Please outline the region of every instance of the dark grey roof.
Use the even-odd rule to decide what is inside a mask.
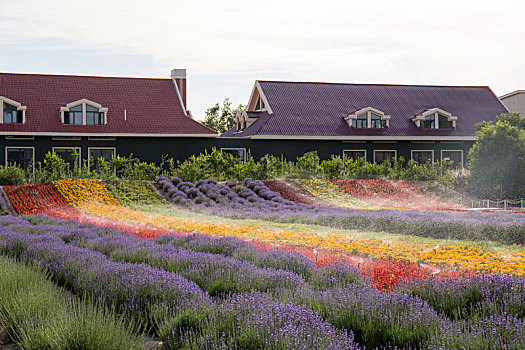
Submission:
[[[482,121],[493,120],[501,113],[507,113],[506,109],[488,86],[425,86],[401,85],[360,84],[260,81],[260,85],[274,114],[263,114],[249,127],[239,134],[231,130],[221,136],[226,137],[242,137],[256,135],[313,136],[475,136],[474,125]],[[458,117],[455,130],[421,130],[410,119],[430,108],[440,108]],[[356,111],[368,107],[373,107],[391,116],[389,129],[355,129],[350,127],[344,118]]]

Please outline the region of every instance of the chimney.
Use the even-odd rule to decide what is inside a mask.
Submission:
[[[177,90],[178,95],[182,105],[183,110],[186,112],[187,107],[186,96],[186,69],[172,69],[171,72],[171,78],[173,81]]]

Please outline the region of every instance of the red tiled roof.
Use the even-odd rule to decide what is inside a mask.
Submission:
[[[0,124],[0,132],[63,133],[96,134],[139,134],[147,136],[152,134],[215,135],[214,131],[186,116],[180,103],[172,79],[128,78],[27,74],[0,73],[0,95],[20,103],[27,107],[25,124]],[[107,125],[66,125],[61,123],[59,109],[70,103],[84,98],[108,108]],[[126,119],[123,117],[126,110]]]
[[[323,83],[260,81],[260,85],[274,114],[263,115],[240,134],[230,130],[220,136],[227,137],[242,137],[259,135],[280,136],[334,136],[341,137],[361,136],[408,137],[431,136],[475,136],[474,125],[482,121],[493,120],[500,114],[508,112],[489,87],[455,86],[433,86]],[[458,117],[455,130],[421,130],[410,119],[423,111],[437,107]],[[391,116],[388,129],[361,129],[351,128],[343,118],[356,111],[368,107],[373,107]]]

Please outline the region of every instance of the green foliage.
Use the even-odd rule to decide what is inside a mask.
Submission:
[[[478,139],[469,152],[471,177],[469,184],[470,190],[480,196],[497,199],[506,198],[518,198],[525,194],[525,122],[519,116],[511,115],[501,115],[495,123],[483,123],[477,132]]]
[[[235,157],[231,154],[227,153],[223,153],[214,148],[211,152],[205,151],[205,153],[198,156],[192,156],[184,162],[178,163],[178,167],[173,174],[179,177],[185,181],[190,181],[194,182],[200,179],[210,178],[214,178],[220,181],[236,178],[254,177],[257,171],[257,165],[249,153],[244,164],[241,159]]]
[[[29,175],[26,171],[16,164],[0,166],[0,185],[17,185],[24,184],[28,182]]]
[[[320,159],[316,151],[306,152],[303,156],[298,157],[295,164],[296,176],[299,178],[315,178],[319,176],[320,170]]]
[[[142,205],[163,205],[164,202],[159,195],[155,192],[151,186],[151,184],[143,181],[117,180],[105,182],[105,186],[111,194],[114,197],[121,203],[127,206]]]
[[[235,117],[238,112],[242,112],[245,107],[241,104],[235,108],[230,107],[232,104],[229,98],[225,98],[221,105],[217,103],[205,111],[206,116],[202,124],[217,132],[221,134],[235,126]]]
[[[229,153],[224,153],[214,148],[210,152],[206,150],[203,154],[193,156],[182,162],[163,157],[160,164],[143,162],[132,155],[128,157],[118,156],[110,160],[99,158],[95,169],[92,161],[85,160],[78,166],[76,161],[74,169],[70,169],[67,163],[57,155],[47,153],[43,163],[38,162],[34,171],[24,170],[16,165],[0,166],[0,185],[49,182],[55,180],[73,178],[96,178],[109,181],[118,179],[152,181],[159,175],[170,177],[178,176],[185,181],[195,182],[200,179],[213,178],[222,181],[237,178],[271,179],[286,178],[310,178],[343,179],[361,178],[407,180],[429,180],[449,183],[453,179],[451,163],[436,163],[419,164],[411,160],[406,165],[403,157],[379,164],[366,162],[363,158],[355,160],[342,158],[338,155],[332,155],[330,159],[321,161],[316,151],[307,152],[293,161],[286,160],[283,156],[266,155],[256,162],[248,150],[245,162]]]

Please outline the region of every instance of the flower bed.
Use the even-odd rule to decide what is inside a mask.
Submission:
[[[304,189],[313,195],[328,203],[332,206],[353,209],[379,209],[379,208],[361,201],[343,190],[338,186],[328,180],[293,180]]]
[[[241,254],[248,245],[228,239],[212,239],[198,236],[184,237],[167,236],[145,241],[118,231],[104,231],[100,228],[42,216],[27,217],[36,225],[22,218],[0,216],[0,253],[48,268],[54,281],[80,296],[92,295],[95,302],[122,313],[124,317],[138,320],[163,340],[166,349],[194,348],[234,348],[247,343],[253,348],[264,348],[269,344],[276,349],[299,348],[351,349],[363,348],[434,349],[448,343],[447,348],[471,348],[490,349],[493,345],[520,350],[525,344],[525,277],[493,275],[485,276],[479,275],[456,279],[414,278],[393,288],[383,288],[383,282],[389,283],[389,275],[422,276],[422,272],[398,262],[386,261],[375,276],[380,291],[370,286],[371,278],[361,278],[354,268],[346,264],[322,266],[302,265],[311,273],[303,273],[304,278],[288,270],[256,266],[255,262],[266,264],[278,260],[282,262],[295,260],[283,252],[268,251],[253,259],[254,264],[248,263],[251,253]],[[271,281],[272,293],[256,291],[228,296],[218,293],[215,298],[201,289],[210,289],[213,283],[227,291],[247,281],[246,286],[256,282],[262,274],[267,274],[263,281]],[[216,253],[194,252],[190,248],[216,251]],[[49,221],[42,225],[36,223],[39,219]],[[378,268],[372,265],[371,269],[377,272]]]
[[[73,219],[77,219],[80,215],[80,212],[72,207],[57,190],[53,185],[49,184],[26,185],[10,186],[4,186],[3,189],[8,196],[11,203],[17,212],[21,214],[31,214],[44,213],[53,216],[65,217]]]
[[[441,210],[456,207],[454,203],[445,201],[428,192],[421,190],[418,186],[404,181],[384,180],[330,180],[335,184],[352,196],[372,205],[384,207],[407,209],[434,210]]]
[[[279,193],[284,199],[292,201],[297,203],[301,203],[309,205],[321,206],[326,207],[331,206],[321,199],[314,196],[309,192],[304,189],[295,182],[290,180],[267,180],[262,182],[272,191]]]

